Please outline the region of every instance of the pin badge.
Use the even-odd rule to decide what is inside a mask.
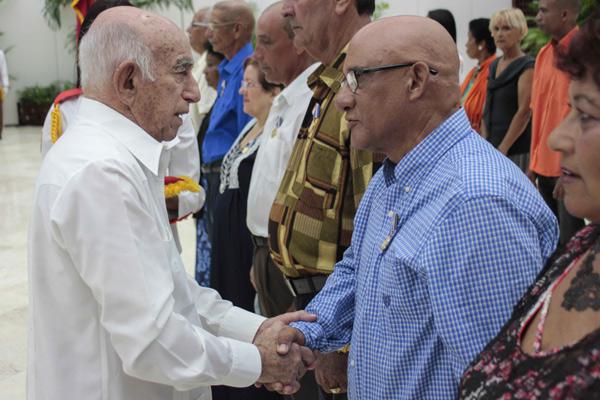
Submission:
[[[395,234],[398,227],[399,219],[399,215],[392,211],[389,211],[387,216],[391,218],[391,224],[390,229],[388,234],[380,246],[380,248],[382,252],[386,251],[390,244]]]
[[[312,114],[314,119],[318,119],[320,116],[321,112],[321,108],[320,103],[316,103],[312,111]]]
[[[275,137],[277,135],[279,127],[281,127],[281,126],[283,122],[283,118],[280,116],[278,116],[275,123],[275,127],[272,131],[271,133],[271,137]]]

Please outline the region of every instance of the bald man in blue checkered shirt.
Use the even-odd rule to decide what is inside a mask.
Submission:
[[[458,57],[453,40],[439,24],[426,18],[403,16],[383,19],[366,26],[351,40],[344,68],[346,80],[337,97],[337,106],[344,109],[355,147],[386,153],[388,158],[372,180],[355,217],[355,227],[351,245],[322,290],[306,308],[319,316],[315,323],[296,323],[280,332],[281,344],[295,339],[323,352],[335,351],[350,342],[348,390],[350,399],[455,399],[461,373],[470,361],[499,330],[509,317],[513,307],[534,279],[556,246],[558,232],[555,218],[526,176],[509,160],[473,131],[463,109],[459,108]]]

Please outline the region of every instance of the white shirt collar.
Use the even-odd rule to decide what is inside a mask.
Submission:
[[[281,92],[274,101],[278,103],[284,101],[289,105],[294,103],[295,99],[301,96],[304,96],[306,92],[307,82],[308,76],[313,73],[320,64],[318,63],[314,63],[306,69],[299,75],[287,86]]]
[[[161,155],[164,147],[169,148],[179,141],[177,138],[169,142],[162,143],[157,141],[147,132],[120,113],[108,106],[100,102],[82,96],[82,101],[79,111],[78,118],[82,118],[90,121],[95,124],[101,125],[107,133],[126,147],[132,154],[138,160],[155,175],[158,175]]]

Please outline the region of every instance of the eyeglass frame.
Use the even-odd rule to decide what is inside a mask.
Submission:
[[[240,84],[240,88],[245,89],[251,89],[255,87],[258,87],[259,83],[252,82],[244,80],[242,80]]]
[[[216,28],[229,25],[233,25],[239,23],[239,21],[233,21],[220,23],[208,22],[199,22],[193,21],[191,24],[192,27],[201,27],[206,28],[212,31],[216,30],[214,29]]]
[[[391,64],[373,67],[360,67],[352,68],[345,74],[345,78],[343,83],[346,84],[353,94],[355,94],[359,87],[358,78],[362,75],[375,72],[402,68],[411,67],[418,63],[418,62],[414,62],[395,64]],[[440,72],[438,70],[426,64],[431,75],[436,75]]]

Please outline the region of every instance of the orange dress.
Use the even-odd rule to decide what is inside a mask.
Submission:
[[[489,65],[496,59],[496,55],[492,55],[479,65],[473,68],[466,76],[461,86],[461,92],[462,104],[473,128],[480,133],[481,122],[483,117],[483,108],[485,103],[489,70]]]

